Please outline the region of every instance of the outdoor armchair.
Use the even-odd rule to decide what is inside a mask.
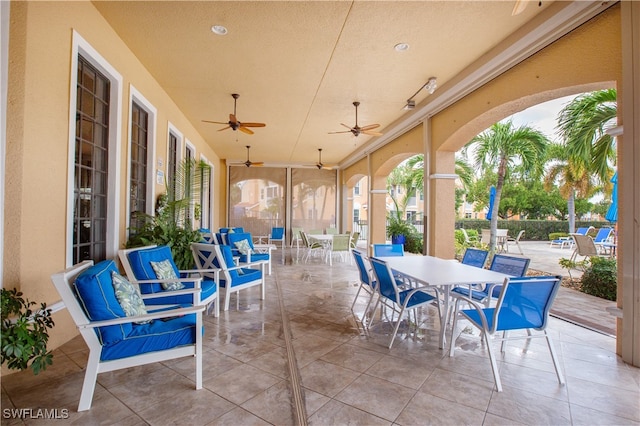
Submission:
[[[521,247],[519,243],[521,238],[525,234],[525,230],[520,230],[516,238],[511,237],[507,237],[505,247],[505,248],[508,253],[509,245],[513,242],[517,247],[521,255],[523,255],[524,254]]]
[[[286,244],[285,232],[285,228],[283,227],[274,227],[271,229],[271,233],[268,238],[268,244],[272,244],[277,242],[281,244],[281,248],[284,248]]]
[[[231,293],[235,292],[239,295],[239,291],[245,289],[255,286],[261,286],[261,299],[264,300],[265,296],[264,266],[267,261],[254,261],[240,266],[236,266],[230,246],[226,245],[214,245],[203,243],[191,243],[192,252],[197,265],[203,269],[212,269],[216,268],[220,270],[219,286],[224,289],[224,311],[229,310],[230,298]]]
[[[202,389],[202,340],[203,330],[202,313],[206,307],[197,303],[200,287],[181,291],[191,297],[191,302],[175,309],[157,311],[157,306],[151,306],[145,303],[158,295],[154,294],[140,296],[136,287],[120,275],[114,261],[107,260],[94,264],[88,260],[55,274],[51,278],[67,309],[89,348],[89,353],[78,407],[78,411],[90,410],[98,374],[183,357],[195,357],[195,389]],[[141,393],[151,391],[148,389],[140,389]]]
[[[271,264],[271,256],[269,248],[257,248],[253,243],[251,234],[243,232],[227,233],[227,240],[234,256],[239,256],[239,263],[251,263],[259,261],[263,261],[267,263],[270,276],[272,271]]]
[[[211,277],[200,279],[202,273],[207,271],[197,269],[179,270],[175,264],[169,246],[148,246],[119,250],[118,255],[127,277],[132,283],[138,285],[142,295],[153,294],[159,296],[147,302],[151,304],[173,305],[185,303],[190,303],[192,297],[188,294],[183,294],[181,290],[194,288],[195,284],[201,286],[201,290],[197,304],[215,307],[214,316],[218,316],[219,311],[218,300],[218,287],[215,279]]]
[[[492,340],[502,341],[501,353],[505,351],[506,341],[520,339],[545,338],[551,355],[559,383],[564,385],[564,380],[550,335],[546,331],[549,312],[561,282],[561,276],[548,276],[546,277],[522,277],[508,278],[501,287],[501,291],[495,308],[488,308],[481,305],[475,300],[461,296],[456,301],[454,309],[454,318],[451,334],[451,343],[449,355],[453,358],[456,344],[456,328],[459,318],[468,320],[473,326],[480,330],[481,337],[486,345],[496,386],[499,393],[503,390],[500,378],[498,366],[492,345]],[[461,302],[471,304],[472,309],[460,309]],[[524,332],[510,338],[508,333],[520,330]],[[536,330],[542,332],[534,334],[530,330]],[[502,332],[502,337],[497,336],[498,332]]]

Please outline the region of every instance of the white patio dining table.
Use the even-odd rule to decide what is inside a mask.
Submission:
[[[444,349],[446,324],[451,303],[450,289],[457,285],[467,285],[483,283],[494,284],[501,284],[509,275],[460,263],[454,260],[435,257],[434,256],[413,256],[377,257],[383,260],[395,271],[422,285],[436,287],[443,295],[443,307],[440,320],[441,327],[439,339],[439,348]]]

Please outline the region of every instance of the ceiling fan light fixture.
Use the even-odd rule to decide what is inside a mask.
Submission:
[[[228,29],[225,26],[221,25],[213,25],[211,28],[211,30],[214,34],[219,35],[225,35],[228,33]]]

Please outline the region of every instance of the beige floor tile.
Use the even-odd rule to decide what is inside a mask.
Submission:
[[[421,392],[418,392],[411,400],[400,414],[395,423],[401,425],[477,425],[481,424],[485,415],[484,411],[478,410]]]
[[[364,374],[359,377],[336,396],[335,399],[359,409],[390,421],[394,421],[402,410],[415,394],[415,390],[398,384]]]
[[[300,374],[303,387],[329,397],[333,397],[351,383],[358,377],[359,373],[349,369],[330,363],[319,360],[311,363],[300,369]]]
[[[311,426],[342,425],[369,425],[373,426],[378,425],[382,426],[391,424],[391,422],[351,406],[335,400],[331,400],[314,414],[310,416],[308,423]]]
[[[240,404],[252,398],[258,394],[281,380],[277,377],[249,365],[245,364],[225,372],[221,372],[218,376],[203,383],[203,386],[211,390],[221,396],[236,404]]]

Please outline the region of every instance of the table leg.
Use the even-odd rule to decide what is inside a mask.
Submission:
[[[445,338],[447,323],[449,317],[450,301],[450,286],[442,286],[441,290],[444,296],[443,305],[441,312],[441,317],[440,319],[441,323],[441,327],[439,339],[439,348],[443,350],[445,343]]]

